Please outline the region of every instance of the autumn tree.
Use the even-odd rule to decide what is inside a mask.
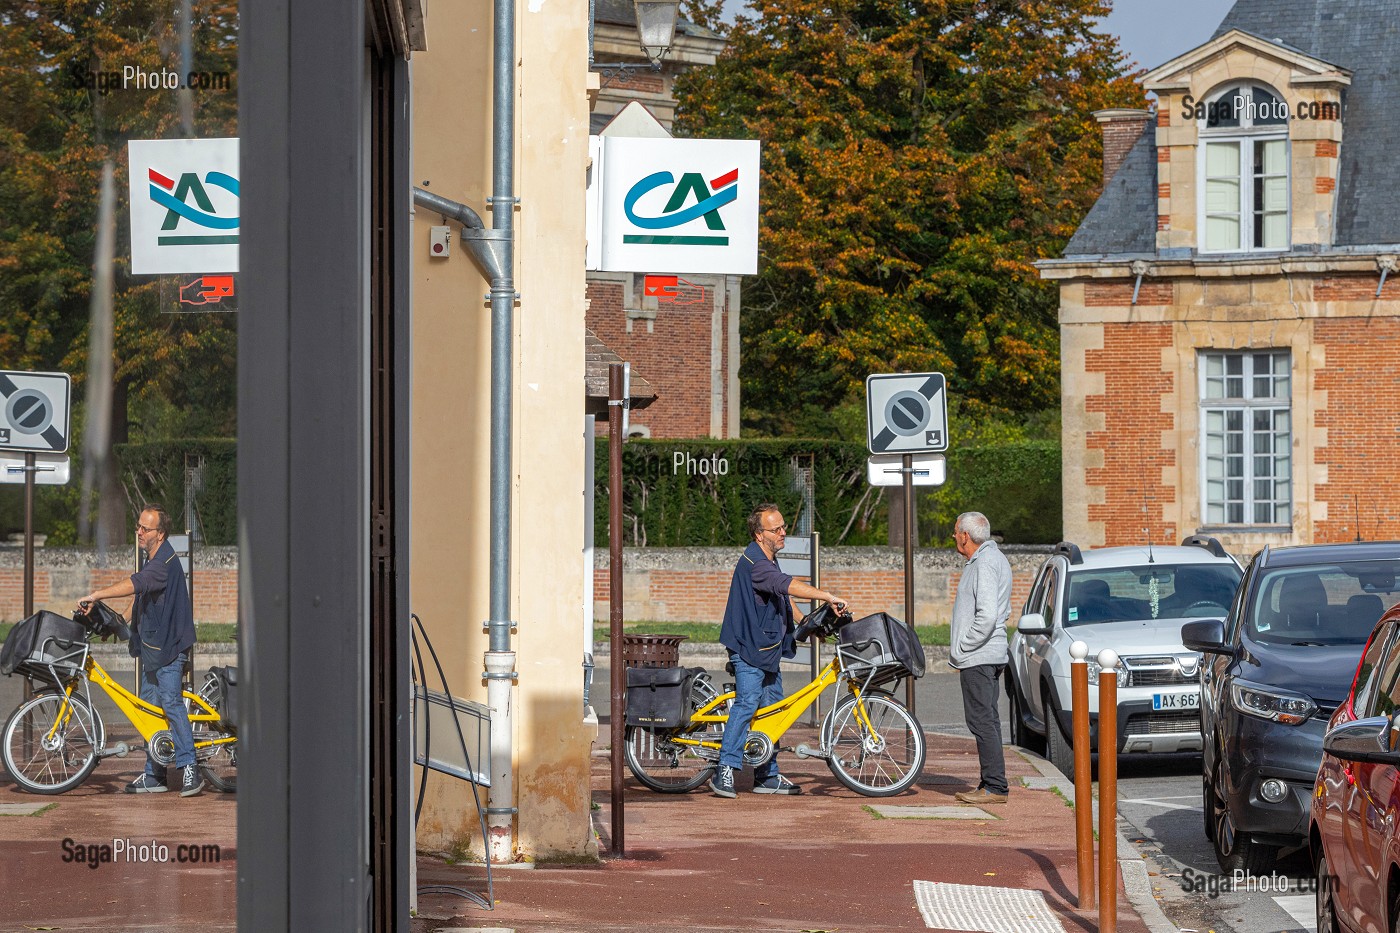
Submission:
[[[1111,5],[1105,0],[752,0],[715,67],[692,71],[678,82],[678,131],[684,135],[762,140],[760,273],[744,281],[742,333],[745,426],[769,434],[791,430],[792,414],[815,402],[828,409],[859,392],[869,372],[942,370],[960,397],[1002,411],[1029,412],[1058,404],[1057,289],[1039,280],[1033,262],[1058,253],[1100,190],[1102,145],[1093,110],[1145,104],[1114,38],[1095,29]]]
[[[193,70],[230,76],[228,87],[192,90],[192,127],[182,124],[178,91],[135,87],[123,80],[123,68],[186,73],[178,55],[178,2],[141,0],[0,0],[0,368],[67,371],[80,398],[87,364],[88,326],[100,174],[105,161],[114,163],[118,194],[114,314],[114,401],[110,436],[114,445],[129,440],[133,416],[145,433],[232,434],[235,428],[236,323],[232,316],[163,314],[156,279],[129,275],[129,230],[126,194],[128,139],[236,136],[237,8],[225,0],[193,0]]]

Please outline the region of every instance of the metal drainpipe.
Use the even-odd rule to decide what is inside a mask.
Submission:
[[[516,7],[514,0],[494,0],[493,85],[493,160],[492,229],[502,237],[504,252],[501,265],[491,283],[491,325],[490,590],[489,648],[484,660],[488,702],[496,719],[491,730],[492,784],[487,813],[487,855],[493,863],[512,862],[515,815],[513,777],[513,688],[517,675],[511,637],[514,626],[510,619],[511,474],[513,351],[513,305],[516,298],[513,280],[514,251],[513,222],[516,199],[513,193]]]

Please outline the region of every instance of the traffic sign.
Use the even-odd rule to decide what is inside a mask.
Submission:
[[[912,486],[942,486],[946,481],[947,476],[945,456],[937,454],[911,455]],[[899,486],[903,484],[903,454],[873,456],[868,459],[867,470],[868,482],[874,486]]]
[[[32,451],[46,453],[64,453],[69,446],[70,377],[63,373],[0,371],[0,449]]]
[[[35,458],[34,483],[38,485],[66,485],[71,477],[70,458],[65,455],[51,455],[37,454]],[[24,484],[27,471],[25,457],[8,457],[0,456],[0,483]]]
[[[946,392],[945,377],[940,373],[905,374],[872,374],[867,377],[868,448],[873,455],[945,451],[948,446]]]

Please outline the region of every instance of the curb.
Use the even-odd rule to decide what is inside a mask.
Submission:
[[[1115,852],[1126,896],[1151,933],[1181,933],[1174,923],[1167,917],[1153,893],[1149,874],[1143,855],[1123,836],[1121,816],[1115,822],[1116,841]],[[1074,783],[1047,760],[1018,746],[1007,746],[1015,751],[1045,777],[1055,782],[1054,787],[1072,803],[1074,797]],[[1094,802],[1096,812],[1098,800],[1095,795]]]

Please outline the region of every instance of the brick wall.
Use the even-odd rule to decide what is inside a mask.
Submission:
[[[1127,307],[1131,306],[1135,281],[1114,281],[1112,282],[1086,282],[1084,299],[1086,307]],[[1139,287],[1137,304],[1144,306],[1169,305],[1174,302],[1174,285],[1169,281],[1144,279]]]
[[[1103,350],[1086,350],[1086,372],[1104,375],[1105,394],[1085,398],[1086,413],[1103,413],[1104,430],[1087,432],[1086,449],[1102,452],[1102,465],[1086,468],[1086,485],[1103,489],[1105,493],[1087,506],[1089,522],[1103,522],[1105,545],[1119,545],[1146,540],[1171,542],[1178,538],[1176,526],[1162,521],[1162,503],[1175,500],[1176,490],[1163,484],[1163,469],[1176,465],[1176,451],[1163,445],[1163,433],[1174,428],[1174,415],[1162,411],[1164,397],[1175,392],[1174,377],[1162,369],[1162,351],[1172,342],[1172,325],[1168,323],[1105,323]]]
[[[710,437],[712,396],[711,367],[714,288],[710,287],[683,287],[679,301],[659,303],[653,319],[635,318],[628,333],[626,286],[616,281],[590,280],[587,285],[588,308],[587,326],[612,350],[629,363],[654,387],[658,397],[648,408],[631,413],[630,423],[647,427],[653,438]],[[599,422],[598,435],[606,436],[606,424]],[[722,323],[721,334],[727,333],[727,321]],[[722,339],[718,352],[726,352]]]
[[[718,622],[722,619],[734,566],[741,548],[623,549],[624,616],[629,620]],[[822,587],[847,599],[858,616],[883,610],[904,619],[904,583],[902,549],[862,547],[858,548],[828,548],[823,550]],[[945,623],[949,620],[964,561],[952,550],[921,549],[915,552],[915,623]],[[1006,552],[1013,569],[1012,613],[1018,616],[1036,572],[1049,548],[1009,547]],[[595,620],[606,621],[609,616],[609,556],[604,548],[595,552],[594,593]]]
[[[69,616],[81,596],[130,576],[133,571],[131,550],[109,553],[105,561],[99,562],[95,552],[85,549],[44,547],[35,550],[34,606]],[[237,549],[230,547],[201,549],[196,555],[194,583],[194,613],[196,622],[237,622]],[[0,548],[0,622],[18,621],[24,617],[23,579],[24,573],[22,548]],[[111,601],[112,608],[129,616],[131,598]]]
[[[1140,137],[1148,123],[1148,113],[1135,116],[1110,120],[1102,125],[1103,159],[1103,182],[1105,186],[1122,164],[1130,150]]]
[[[1347,274],[1324,276],[1314,286],[1314,299],[1319,302],[1344,301],[1360,301],[1369,302],[1375,300],[1377,287],[1380,283],[1380,271],[1373,273]],[[1387,278],[1380,297],[1383,301],[1400,301],[1400,276],[1392,275]]]
[[[1382,466],[1397,443],[1397,428],[1400,424],[1400,360],[1394,352],[1400,337],[1400,320],[1393,317],[1320,319],[1314,323],[1314,342],[1325,349],[1325,364],[1315,372],[1315,389],[1326,393],[1326,406],[1314,410],[1315,426],[1326,430],[1327,443],[1314,451],[1315,464],[1325,468],[1326,483],[1316,484],[1313,492],[1319,502],[1326,503],[1326,519],[1314,523],[1314,542],[1319,543],[1354,541],[1358,532],[1366,540],[1400,540],[1400,480]],[[1374,294],[1375,278],[1369,284],[1370,294]]]

